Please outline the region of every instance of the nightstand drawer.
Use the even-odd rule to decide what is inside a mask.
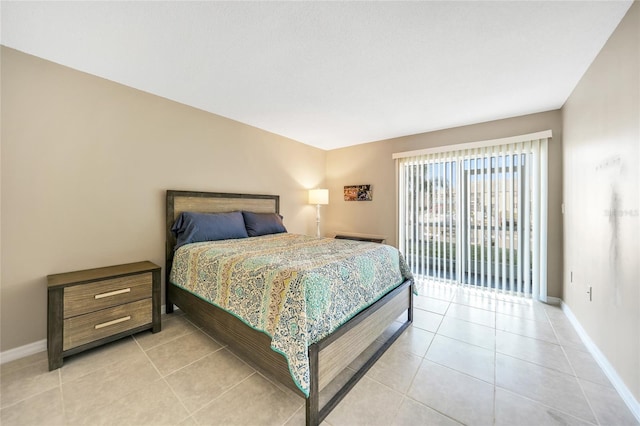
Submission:
[[[148,298],[134,302],[105,309],[99,311],[78,316],[64,320],[63,345],[63,350],[67,350],[102,338],[152,323],[152,299]]]
[[[116,278],[103,280],[88,284],[71,286],[64,288],[64,318],[70,318],[75,316],[97,311],[106,308],[119,305],[146,298],[152,297],[152,272],[147,273],[127,276]]]

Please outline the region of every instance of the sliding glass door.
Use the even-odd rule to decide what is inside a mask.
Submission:
[[[452,280],[456,278],[457,199],[456,201],[457,162],[444,160],[440,161],[412,162],[404,164],[402,180],[405,184],[404,201],[408,207],[404,209],[402,243],[405,255],[415,274],[441,280]]]
[[[522,154],[514,155],[492,156],[479,154],[464,160],[463,176],[460,182],[462,197],[461,222],[462,246],[463,250],[460,281],[465,284],[520,293],[524,291],[530,292],[531,284],[531,263],[522,260],[526,250],[530,259],[531,218],[524,215],[529,211],[524,205],[528,186],[523,178],[527,176],[527,156]],[[529,265],[528,271],[523,268],[525,264]]]
[[[546,138],[543,145],[540,140],[468,149],[398,157],[399,207],[399,245],[414,273],[419,278],[456,283],[519,295],[540,295],[541,283],[546,294],[546,235],[542,237],[542,227],[546,228],[546,176],[542,180],[542,158],[546,163]],[[544,267],[544,280],[540,275]]]

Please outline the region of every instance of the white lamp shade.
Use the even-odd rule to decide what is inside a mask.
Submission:
[[[329,204],[329,193],[328,189],[310,189],[309,192],[309,204],[324,205]]]

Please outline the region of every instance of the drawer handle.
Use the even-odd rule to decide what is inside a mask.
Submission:
[[[128,293],[132,290],[130,288],[127,288],[119,290],[98,294],[94,295],[94,299],[99,299],[103,298],[117,295],[127,293]]]
[[[102,328],[113,325],[130,320],[132,316],[126,316],[124,317],[106,322],[99,324],[95,325],[94,327],[96,330]]]

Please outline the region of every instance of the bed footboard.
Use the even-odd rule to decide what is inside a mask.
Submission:
[[[306,425],[318,425],[337,405],[411,323],[413,319],[413,290],[411,281],[407,281],[388,293],[375,303],[361,312],[330,335],[309,347],[310,373],[310,394],[306,401]],[[234,316],[210,304],[175,285],[169,284],[167,288],[168,300],[175,304],[201,326],[240,355],[251,365],[267,373],[300,396],[306,397],[295,384],[291,377],[285,357],[270,348],[271,341],[267,335],[251,328]],[[338,391],[329,397],[324,406],[320,407],[320,392],[348,366],[376,341],[380,342],[376,350]],[[408,314],[404,322],[398,323],[390,337],[382,337],[384,332],[404,313]]]
[[[405,281],[374,304],[357,315],[328,337],[310,346],[309,351],[311,375],[311,388],[309,397],[306,401],[306,425],[318,425],[339,403],[402,333],[413,322],[413,289],[411,281]],[[321,391],[341,372],[348,366],[376,341],[382,338],[384,332],[404,313],[407,312],[406,320],[400,324],[390,336],[384,340],[378,348],[337,392],[321,408],[319,400]]]

